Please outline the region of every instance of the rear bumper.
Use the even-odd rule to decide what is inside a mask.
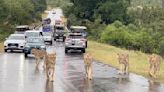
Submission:
[[[65,49],[69,49],[80,50],[85,49],[85,46],[65,46]]]

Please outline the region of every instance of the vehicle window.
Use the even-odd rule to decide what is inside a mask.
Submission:
[[[79,35],[69,35],[68,38],[78,39],[85,38],[83,36]]]
[[[26,38],[23,36],[10,36],[9,39],[14,40],[24,40]]]
[[[64,27],[54,27],[59,30],[64,30]]]
[[[43,41],[41,39],[37,38],[31,38],[27,39],[27,42],[30,43],[42,43]]]
[[[51,33],[49,32],[43,32],[43,36],[51,36]]]
[[[27,27],[25,28],[17,28],[16,31],[25,31],[30,29]]]
[[[39,36],[39,32],[27,32],[26,35],[28,37],[38,37]]]
[[[72,32],[85,32],[85,30],[81,29],[71,29]]]

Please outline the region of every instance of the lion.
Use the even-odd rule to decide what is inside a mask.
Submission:
[[[159,73],[161,61],[161,57],[159,55],[153,54],[149,56],[148,55],[149,67],[149,74],[151,77],[156,78],[157,74],[158,71]]]
[[[123,55],[123,53],[121,54],[118,53],[117,55],[118,55],[119,68],[121,72],[118,73],[120,74],[121,73],[125,74],[129,74],[129,55],[124,53]]]
[[[48,52],[45,58],[45,66],[47,78],[48,80],[53,82],[54,72],[55,67],[56,53],[51,53],[50,55]]]
[[[34,53],[36,64],[36,66],[37,68],[39,64],[41,59],[45,59],[44,58],[47,52],[45,51],[47,50],[41,50],[33,48],[31,52],[33,55]]]
[[[85,70],[85,78],[92,80],[92,60],[93,62],[91,54],[87,53],[84,54],[84,58]]]

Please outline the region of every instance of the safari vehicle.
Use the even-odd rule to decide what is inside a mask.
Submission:
[[[4,50],[6,53],[9,49],[11,51],[16,50],[21,50],[23,53],[25,44],[26,43],[24,34],[11,34],[7,39],[6,37],[6,41],[4,43]]]
[[[39,37],[30,37],[32,38],[28,38],[27,37],[25,46],[24,51],[24,56],[27,57],[29,53],[30,54],[31,54],[31,50],[34,48],[39,49],[45,49],[46,51],[46,46],[44,42],[44,40]]]
[[[17,26],[16,29],[15,33],[18,34],[24,34],[26,32],[24,31],[30,30],[30,27],[27,25],[19,25],[21,26]]]
[[[54,28],[54,40],[56,41],[58,39],[62,39],[64,43],[65,37],[66,39],[65,32],[66,34],[65,30],[65,26],[63,25],[55,25]]]
[[[69,50],[80,50],[84,53],[85,53],[86,43],[86,41],[84,37],[81,33],[69,33],[65,40],[65,53],[68,53]]]
[[[74,33],[81,33],[84,38],[86,41],[86,48],[87,46],[87,31],[86,33],[87,27],[83,26],[71,26],[70,29],[71,32]]]

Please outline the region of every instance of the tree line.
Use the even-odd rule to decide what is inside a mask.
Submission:
[[[14,30],[15,29],[11,29],[13,28],[17,25],[30,24],[39,20],[41,20],[41,15],[42,13],[46,8],[47,7],[46,0],[0,0],[0,38],[1,38],[0,40],[3,40],[5,36],[13,32]]]
[[[88,33],[90,34],[89,38],[92,39],[105,43],[117,46],[123,48],[138,50],[142,51],[146,53],[155,53],[159,54],[164,55],[164,4],[164,0],[71,0],[69,1],[73,4],[70,6],[68,6],[64,8],[65,14],[68,18],[68,24],[75,25],[83,25],[88,27]]]

